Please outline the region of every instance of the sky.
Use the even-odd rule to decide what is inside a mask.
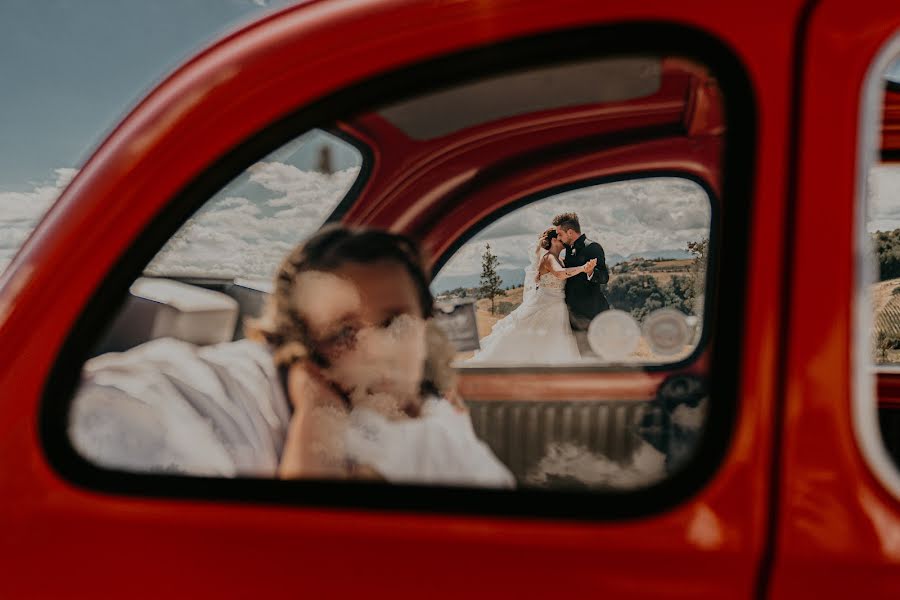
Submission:
[[[358,177],[362,158],[358,151],[348,144],[324,132],[314,130],[285,145],[254,165],[218,193],[180,229],[144,271],[149,274],[160,275],[198,276],[270,280],[281,261],[295,245],[314,232],[330,215]],[[328,175],[317,170],[315,157],[323,146],[331,147],[337,169]]]
[[[896,60],[893,64],[889,66],[886,74],[886,78],[896,82],[900,82],[900,60]]]
[[[3,0],[0,4],[0,198],[0,272],[40,218],[98,144],[141,97],[184,60],[226,32],[289,2],[285,0],[79,0]],[[185,273],[207,269],[209,274],[268,277],[278,256],[324,219],[358,174],[358,159],[347,152],[339,153],[338,171],[329,177],[314,171],[313,160],[322,144],[341,145],[316,133],[275,152],[227,188],[177,236],[150,267],[160,272]],[[680,250],[708,232],[709,204],[700,187],[683,180],[650,179],[594,187],[541,201],[501,219],[468,243],[444,268],[445,277],[478,273],[485,243],[490,243],[500,258],[501,269],[520,269],[526,264],[538,235],[558,212],[577,211],[589,236],[601,242],[612,261],[628,255]],[[880,167],[873,170],[869,230],[900,229],[900,167]],[[889,77],[900,80],[899,62],[890,68]],[[232,248],[233,260],[222,260],[223,250]]]
[[[0,61],[0,81],[4,82],[0,105],[0,271],[4,268],[49,206],[102,139],[144,94],[187,58],[222,34],[287,2],[255,0],[183,0],[163,2],[140,0],[45,1],[7,0],[0,2],[0,55],[16,59]],[[306,137],[268,157],[223,191],[180,232],[149,267],[153,273],[196,274],[267,278],[283,254],[328,215],[358,173],[358,157],[336,152],[338,172],[328,177],[313,170],[314,151],[325,142],[340,147],[321,135]],[[653,249],[683,248],[687,240],[698,236],[705,203],[681,199],[685,185],[646,181],[631,186],[613,185],[570,194],[556,200],[542,202],[502,219],[461,251],[459,257],[445,267],[448,274],[480,271],[480,249],[485,241],[492,241],[504,268],[521,268],[537,235],[561,208],[580,211],[587,230],[600,237],[609,254],[626,254]]]
[[[53,169],[79,166],[112,128],[144,94],[185,59],[232,28],[262,15],[267,8],[251,0],[94,0],[84,1],[42,0],[3,0],[0,4],[0,78],[3,92],[0,96],[0,190],[25,192],[35,184],[54,181]]]
[[[0,272],[52,201],[105,136],[142,96],[183,61],[226,32],[286,2],[255,0],[39,0],[3,0],[0,4],[0,154]]]
[[[900,165],[892,164],[875,166],[870,173],[869,182],[870,190],[868,210],[868,219],[867,228],[869,232],[882,231],[890,231],[900,228]]]

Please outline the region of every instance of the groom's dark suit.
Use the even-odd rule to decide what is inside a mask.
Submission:
[[[592,276],[589,280],[587,274],[581,273],[566,280],[565,291],[565,300],[569,308],[571,325],[577,330],[586,330],[591,320],[599,313],[610,308],[601,286],[609,281],[609,272],[605,263],[605,255],[600,243],[588,240],[583,233],[571,246],[566,248],[565,267],[575,267],[584,265],[587,261],[596,258],[597,263]]]

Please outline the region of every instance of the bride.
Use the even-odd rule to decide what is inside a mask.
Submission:
[[[554,228],[550,228],[540,236],[532,264],[526,271],[525,285],[522,304],[506,317],[495,324],[490,334],[481,341],[481,349],[466,363],[516,363],[521,364],[578,362],[581,358],[569,321],[568,307],[565,302],[565,279],[595,268],[596,260],[589,261],[584,266],[565,268],[558,257],[565,247]]]

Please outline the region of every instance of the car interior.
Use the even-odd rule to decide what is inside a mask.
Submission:
[[[356,181],[332,212],[311,227],[333,221],[412,234],[430,257],[434,276],[460,248],[497,219],[548,195],[590,183],[615,182],[656,175],[688,176],[708,190],[713,211],[709,228],[714,238],[718,223],[722,152],[726,131],[721,94],[715,78],[700,64],[680,57],[620,56],[553,64],[498,74],[374,108],[321,128],[359,150],[361,166]],[[460,391],[470,409],[475,430],[524,486],[629,487],[646,485],[680,468],[690,457],[702,430],[709,364],[706,334],[689,357],[673,364],[580,366],[555,370],[539,365],[497,369],[460,366]],[[93,354],[123,351],[153,339],[170,337],[201,345],[242,339],[244,320],[259,315],[272,283],[260,274],[163,273],[150,269],[131,286],[130,294]],[[563,470],[535,478],[534,471],[550,454],[550,447],[562,461],[573,448],[592,457],[596,476]],[[328,149],[306,160],[320,174],[335,171],[335,152]],[[471,339],[472,318],[445,319],[452,339]],[[641,473],[638,464],[642,451],[657,455],[663,467],[651,474]],[[607,477],[604,470],[614,468],[628,476]],[[444,305],[444,314],[451,315],[458,307]]]

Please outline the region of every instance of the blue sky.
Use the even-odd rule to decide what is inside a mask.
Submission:
[[[80,166],[108,132],[150,88],[197,50],[230,29],[261,15],[268,7],[260,0],[86,0],[1,0],[0,5],[0,155],[0,191],[27,191],[39,184],[56,181],[56,169]]]
[[[261,15],[265,11],[290,2],[282,0],[1,0],[0,5],[0,163],[0,191],[26,191],[58,180],[54,169],[78,167],[126,112],[155,84],[187,57],[226,31]],[[889,77],[900,79],[900,62],[891,68]]]
[[[886,78],[894,81],[900,81],[900,60],[895,60],[889,67],[886,74]]]
[[[227,32],[293,1],[277,0],[0,0],[0,269],[1,273],[49,206],[111,130],[147,92],[186,59]]]

